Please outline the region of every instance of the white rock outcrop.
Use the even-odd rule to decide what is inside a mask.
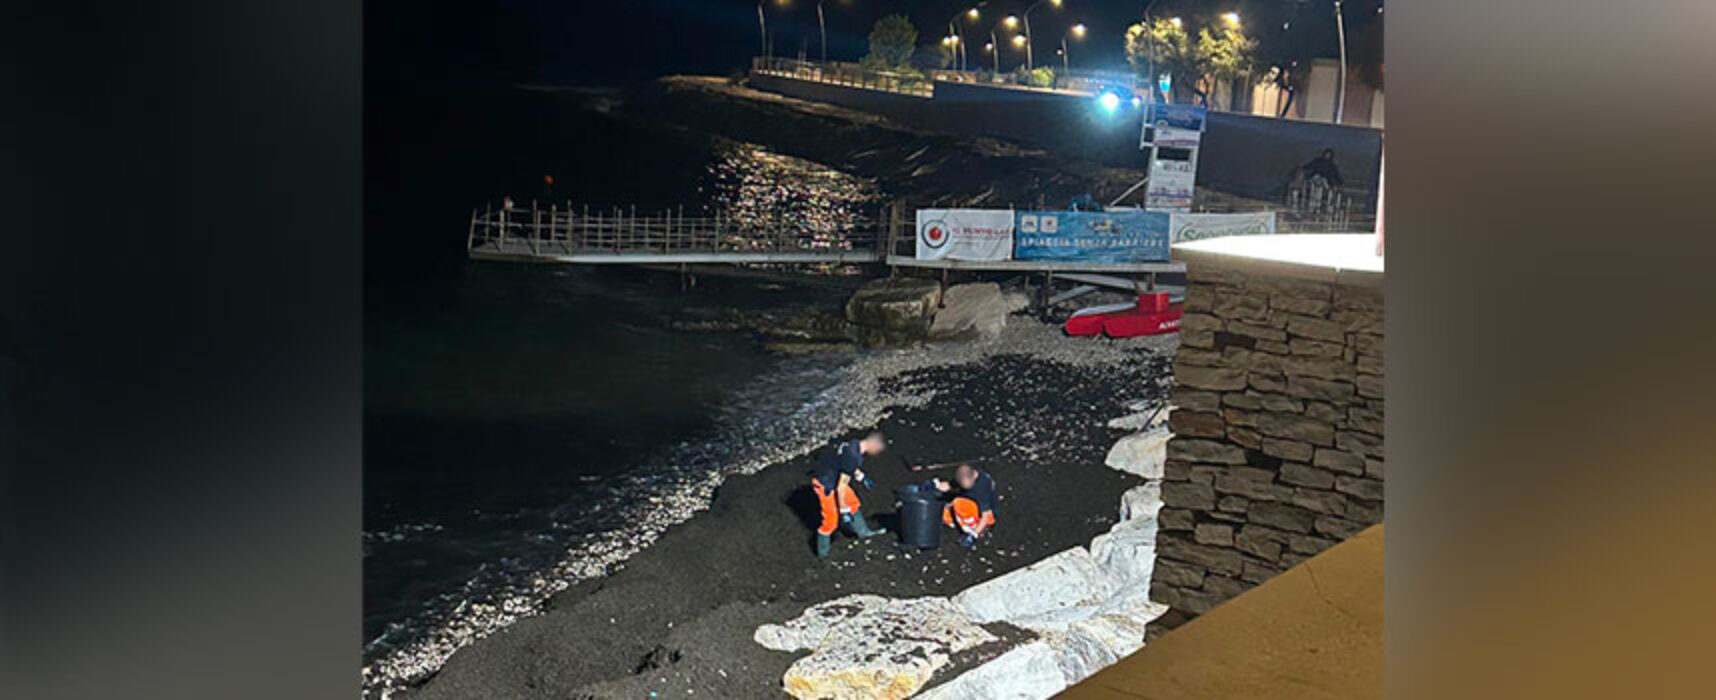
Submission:
[[[1152,480],[1128,490],[1122,494],[1119,516],[1122,521],[1130,520],[1142,517],[1155,518],[1162,506],[1161,491],[1161,481]]]
[[[1164,424],[1153,428],[1123,437],[1112,447],[1105,460],[1107,465],[1118,470],[1134,474],[1146,479],[1162,479],[1164,474],[1163,469],[1166,458],[1167,441],[1173,436]]]
[[[919,700],[1035,700],[1049,697],[1064,690],[1067,685],[1060,667],[1059,653],[1046,642],[1039,640],[1021,645],[984,664],[918,696]]]
[[[944,340],[974,338],[992,338],[998,336],[1005,327],[1007,316],[1022,307],[1020,301],[1028,302],[1028,296],[1003,293],[995,282],[983,282],[955,285],[947,288],[942,294],[940,308],[936,309],[928,331],[930,340]]]
[[[1074,547],[1023,568],[966,589],[952,599],[974,622],[1018,621],[1067,611],[1100,603],[1114,592],[1116,586],[1084,547]]]
[[[890,602],[889,598],[877,595],[853,594],[809,607],[796,618],[785,623],[760,626],[753,634],[754,641],[767,648],[779,651],[794,651],[802,649],[815,649],[821,646],[831,630],[854,619],[884,607]]]
[[[1136,412],[1109,420],[1107,424],[1108,428],[1136,431],[1150,429],[1161,425],[1165,425],[1172,406],[1157,407],[1148,403],[1128,405],[1128,409]]]
[[[754,632],[754,639],[765,647],[786,651],[809,648],[813,653],[794,662],[783,677],[783,690],[794,697],[842,700],[907,698],[921,689],[936,671],[947,665],[953,654],[996,639],[946,598],[932,597],[899,600],[870,595],[850,595],[813,606],[793,620],[779,625],[763,625]]]
[[[1120,587],[1148,589],[1154,565],[1157,525],[1154,518],[1139,518],[1118,523],[1106,533],[1094,537],[1089,548],[1093,559],[1097,563],[1104,575]]]
[[[1075,683],[1142,647],[1147,624],[1166,612],[1167,606],[1149,601],[1147,590],[1132,588],[1116,595],[1086,617],[1072,623],[1057,631],[1043,631],[1043,638],[1057,653],[1059,667],[1067,684]]]

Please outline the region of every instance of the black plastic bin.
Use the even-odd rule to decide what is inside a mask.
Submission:
[[[899,526],[902,546],[923,549],[939,549],[941,535],[940,516],[943,505],[939,499],[939,492],[927,484],[909,484],[896,489],[896,506],[899,516]]]

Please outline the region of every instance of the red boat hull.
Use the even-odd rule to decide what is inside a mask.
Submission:
[[[1112,337],[1129,337],[1174,332],[1178,330],[1183,312],[1183,305],[1170,304],[1168,293],[1141,294],[1136,304],[1113,305],[1080,310],[1067,320],[1064,327],[1066,334],[1076,336],[1091,336],[1102,334]]]

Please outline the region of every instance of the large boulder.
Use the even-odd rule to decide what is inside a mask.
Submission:
[[[754,633],[753,638],[758,644],[770,649],[780,651],[813,650],[822,646],[830,631],[859,617],[872,614],[889,603],[889,599],[879,595],[853,594],[809,607],[796,618],[785,623],[761,625]]]
[[[1067,684],[1073,684],[1143,647],[1147,625],[1167,611],[1167,606],[1149,601],[1146,588],[1127,587],[1085,617],[1056,630],[1043,630],[1043,638],[1057,653],[1059,667]]]
[[[855,292],[846,304],[845,313],[846,319],[857,326],[858,338],[869,345],[898,344],[920,341],[927,337],[931,322],[941,298],[941,288],[937,281],[905,277],[895,277],[876,280],[868,283]]]
[[[928,332],[929,340],[949,340],[996,337],[1003,331],[1009,314],[1023,307],[1029,300],[1024,295],[1004,294],[997,283],[984,282],[955,285],[947,288],[942,296],[940,308],[936,310]]]
[[[869,595],[851,595],[813,606],[792,621],[779,625],[764,625],[756,630],[754,640],[769,648],[783,650],[810,649],[813,653],[794,662],[783,677],[783,690],[796,698],[824,698],[838,700],[907,698],[917,691],[957,653],[996,639],[970,620],[959,607],[944,598],[932,597],[898,600]]]
[[[1109,532],[1094,537],[1090,546],[1091,556],[1106,576],[1123,586],[1139,586],[1147,589],[1153,572],[1157,526],[1154,518],[1139,518],[1117,523]]]
[[[1033,641],[1010,650],[992,660],[918,696],[919,700],[1036,700],[1051,697],[1067,687],[1056,650],[1044,641]]]
[[[1118,470],[1134,474],[1147,479],[1163,479],[1166,458],[1167,442],[1173,435],[1164,424],[1144,431],[1128,435],[1116,442],[1105,459],[1107,465]]]
[[[1161,491],[1161,481],[1152,480],[1130,489],[1122,494],[1119,514],[1122,521],[1143,517],[1154,518],[1162,506]]]
[[[1004,621],[1022,625],[1024,621],[1044,616],[1053,616],[1100,603],[1115,590],[1115,583],[1083,547],[1074,547],[1024,568],[967,588],[952,599],[976,623]]]

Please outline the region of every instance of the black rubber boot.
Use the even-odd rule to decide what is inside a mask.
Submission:
[[[888,531],[884,528],[871,528],[864,518],[861,513],[854,513],[849,515],[848,526],[852,533],[860,539],[866,539],[873,536],[885,534]]]

